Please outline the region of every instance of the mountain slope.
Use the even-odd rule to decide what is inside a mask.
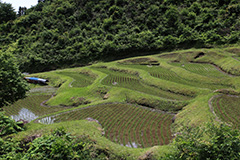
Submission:
[[[135,0],[131,1],[123,0],[104,0],[100,1],[88,0],[70,0],[66,1],[62,0],[46,0],[27,10],[25,15],[21,16],[15,20],[0,25],[0,40],[1,50],[13,52],[19,59],[20,68],[25,71],[33,72],[49,70],[66,66],[81,65],[97,60],[115,59],[119,57],[136,54],[140,52],[171,49],[178,48],[203,47],[211,47],[212,45],[231,44],[239,41],[239,33],[240,25],[239,21],[240,5],[237,0],[213,0],[209,1],[195,0],[174,1],[170,0],[154,1],[155,0],[143,1]]]

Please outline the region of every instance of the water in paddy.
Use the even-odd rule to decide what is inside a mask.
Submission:
[[[29,121],[29,122],[39,117],[32,112],[26,108],[22,108],[18,113],[19,114],[14,115],[10,115],[12,116],[10,117],[16,121],[20,120],[21,119]]]
[[[130,142],[132,143],[129,142],[124,146],[128,147],[133,148],[141,148],[141,145],[136,143],[137,142]],[[123,146],[125,145],[121,144]]]
[[[11,118],[15,120],[15,121],[22,120],[20,119],[24,120],[29,121],[27,122],[33,121],[33,120],[38,118],[39,116],[33,113],[32,111],[27,109],[28,108],[23,108],[18,112],[19,113],[15,115],[11,115]],[[45,124],[50,124],[54,123],[55,118],[53,117],[46,117],[44,118],[43,118],[37,122],[39,122]]]
[[[47,117],[43,118],[37,121],[40,123],[47,124],[53,124],[55,120],[55,118],[53,117]]]
[[[9,106],[3,107],[3,111],[4,110],[6,115],[17,121],[21,119],[29,121],[29,122],[41,116],[52,113],[62,110],[66,109],[66,108],[58,106],[47,106],[43,104],[43,103],[51,97],[51,95],[31,95],[23,99],[19,100],[13,104]],[[51,123],[55,120],[52,118],[46,118],[41,120],[41,122],[43,122],[47,124]]]

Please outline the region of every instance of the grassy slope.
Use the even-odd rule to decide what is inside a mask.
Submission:
[[[118,62],[110,62],[112,63],[102,63],[96,64],[91,67],[77,68],[61,70],[36,74],[37,76],[50,78],[52,85],[57,86],[62,83],[61,87],[57,91],[56,96],[49,100],[46,104],[55,106],[61,104],[66,105],[70,105],[69,99],[72,97],[83,97],[92,102],[91,105],[113,102],[126,102],[127,97],[139,99],[145,98],[150,105],[154,105],[155,102],[170,101],[160,97],[154,96],[144,93],[136,92],[132,90],[111,85],[107,86],[102,84],[103,79],[107,77],[107,74],[94,69],[93,67],[105,66],[109,68],[117,68],[129,74],[137,72],[139,77],[146,83],[150,84],[169,92],[176,94],[181,94],[193,97],[186,101],[188,105],[184,107],[184,109],[177,114],[177,117],[172,129],[175,133],[181,131],[183,125],[191,125],[195,126],[202,125],[207,122],[215,122],[215,118],[209,109],[208,102],[212,96],[218,94],[218,91],[212,88],[206,88],[199,86],[190,86],[150,76],[148,71],[133,67],[129,68],[123,65],[119,65]],[[145,58],[153,58],[159,62],[160,62],[160,66],[175,72],[178,76],[189,80],[190,81],[213,83],[223,84],[223,88],[227,89],[225,85],[231,86],[231,89],[238,93],[240,92],[240,79],[239,77],[227,75],[223,73],[223,80],[213,77],[208,77],[201,74],[194,73],[181,67],[175,65],[171,65],[172,61],[176,60],[180,63],[187,63],[188,61],[215,64],[224,71],[238,76],[240,72],[239,66],[240,62],[232,58],[233,54],[221,49],[193,49],[160,54],[165,55],[174,53],[174,56],[159,57],[159,55],[147,56]],[[120,146],[101,136],[99,131],[95,128],[100,127],[95,124],[89,123],[85,121],[75,121],[73,122],[65,122],[48,126],[31,123],[28,126],[28,130],[19,134],[18,137],[23,137],[27,135],[42,132],[46,133],[59,126],[66,126],[69,131],[75,134],[88,134],[98,141],[100,146],[109,148],[112,152],[126,155],[130,154],[130,158],[135,158],[151,152],[158,157],[163,155],[171,151],[171,146],[157,146],[145,149],[134,149]],[[82,88],[70,87],[69,85],[73,80],[73,78],[60,74],[62,72],[74,72],[83,70],[83,69],[97,75],[95,80],[92,84]],[[109,99],[103,100],[102,95],[98,93],[102,91],[109,94]],[[194,58],[198,52],[202,52],[206,55],[195,59]],[[89,104],[77,106],[79,108],[89,106]],[[228,63],[227,60],[234,61],[234,63]],[[121,60],[119,62],[123,62],[126,60]],[[88,132],[84,131],[85,127]],[[137,58],[129,58],[131,60]],[[189,52],[191,52],[190,57]]]

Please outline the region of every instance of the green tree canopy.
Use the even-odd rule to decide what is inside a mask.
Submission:
[[[197,0],[185,0],[181,1],[171,0],[160,0],[162,1],[150,0],[145,1],[137,0],[132,1],[122,0],[103,0],[99,1],[93,0],[39,0],[37,5],[30,8],[20,14],[18,18],[13,21],[9,21],[0,25],[0,49],[7,50],[11,45],[13,54],[18,58],[18,62],[20,70],[33,73],[71,66],[75,66],[84,65],[94,61],[104,61],[115,60],[124,57],[136,56],[140,53],[145,53],[167,50],[186,48],[212,47],[220,45],[226,45],[240,42],[240,5],[239,0],[213,0],[209,1]]]
[[[16,14],[11,4],[7,3],[4,3],[0,1],[0,24],[1,24],[10,20],[14,20],[16,18]]]
[[[9,53],[0,52],[0,107],[4,107],[3,106],[13,102],[24,97],[26,93],[27,89],[27,85],[22,75],[19,70],[17,65],[16,65],[14,57]]]

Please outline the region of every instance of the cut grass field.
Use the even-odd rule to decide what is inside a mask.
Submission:
[[[239,129],[239,116],[240,111],[239,107],[240,83],[240,62],[238,60],[240,48],[238,46],[230,48],[200,49],[193,49],[169,52],[148,56],[130,58],[112,62],[94,64],[90,66],[60,70],[34,74],[33,76],[50,79],[50,86],[58,87],[58,90],[52,90],[49,93],[55,92],[55,96],[45,103],[53,107],[47,108],[39,105],[45,100],[49,98],[42,88],[34,85],[26,100],[28,101],[21,100],[12,105],[5,108],[7,115],[16,115],[21,111],[21,107],[26,108],[37,116],[37,120],[51,117],[55,123],[50,125],[36,124],[32,121],[28,126],[28,131],[22,132],[20,136],[27,134],[34,134],[35,131],[43,133],[48,130],[57,126],[66,126],[71,131],[77,134],[84,134],[82,129],[78,127],[78,124],[84,128],[90,125],[87,122],[82,120],[90,117],[99,121],[102,126],[95,124],[88,132],[87,128],[84,133],[93,136],[100,144],[115,153],[127,155],[130,159],[134,159],[151,154],[155,159],[159,159],[166,153],[171,152],[171,147],[172,135],[182,131],[183,126],[201,126],[208,122],[215,123],[219,123],[209,107],[209,100],[214,96],[218,97],[212,100],[213,110],[221,120]],[[72,106],[71,108],[55,107],[53,106]],[[150,108],[145,110],[144,106]],[[102,137],[103,130],[105,134]],[[226,95],[216,96],[220,94]]]

